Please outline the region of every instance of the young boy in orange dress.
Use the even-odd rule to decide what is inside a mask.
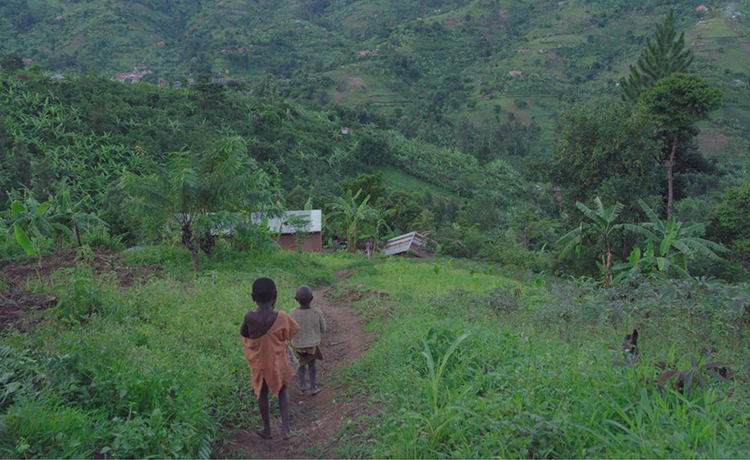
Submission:
[[[310,385],[310,394],[315,395],[320,392],[320,388],[316,385],[316,360],[322,360],[323,356],[320,350],[321,340],[321,334],[326,331],[326,323],[322,312],[319,308],[310,306],[313,299],[313,291],[307,286],[300,286],[297,291],[295,299],[299,302],[300,307],[291,311],[290,316],[300,327],[300,332],[292,341],[292,345],[299,362],[298,374],[300,382],[300,388],[302,392],[306,392],[305,373],[305,367],[309,369]]]
[[[287,341],[292,339],[300,329],[296,322],[287,313],[274,311],[277,298],[276,284],[269,278],[259,278],[254,281],[252,288],[252,297],[258,308],[245,314],[241,329],[244,351],[252,372],[252,385],[256,394],[264,427],[256,433],[264,439],[272,439],[268,395],[269,391],[279,398],[282,420],[282,437],[287,440],[293,436],[289,423],[289,403],[286,383],[293,378],[294,372],[286,356]]]

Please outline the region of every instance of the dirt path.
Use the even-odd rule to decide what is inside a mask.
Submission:
[[[343,421],[355,418],[361,414],[362,406],[345,398],[346,386],[331,377],[332,371],[344,367],[362,356],[372,343],[372,335],[363,331],[360,321],[344,307],[334,305],[326,289],[316,295],[314,304],[324,312],[328,326],[328,332],[323,336],[322,350],[325,360],[318,363],[318,380],[324,389],[315,396],[300,393],[296,379],[290,386],[291,424],[293,430],[297,435],[289,441],[281,440],[280,418],[273,418],[274,407],[278,404],[277,398],[272,398],[272,427],[274,439],[270,440],[263,440],[254,432],[258,427],[247,427],[232,434],[226,441],[226,455],[239,456],[247,458],[279,459],[284,458],[309,458],[313,456],[336,458],[337,434]]]

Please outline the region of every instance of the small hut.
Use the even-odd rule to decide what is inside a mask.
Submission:
[[[298,234],[303,232],[305,235],[301,245],[304,252],[320,252],[323,250],[322,239],[322,210],[301,210],[299,211],[288,211],[280,217],[268,218],[267,225],[269,230],[278,236],[274,237],[283,250],[297,250]],[[252,213],[252,221],[259,224],[265,220],[266,215],[262,213]]]
[[[427,258],[433,255],[423,250],[424,242],[424,237],[420,234],[416,232],[411,232],[388,240],[383,250],[383,254],[390,256],[396,256],[403,255],[410,253],[420,258]]]

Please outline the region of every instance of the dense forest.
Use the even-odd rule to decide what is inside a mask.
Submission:
[[[357,355],[329,363],[336,389],[331,398],[360,398],[387,410],[374,412],[355,404],[362,421],[338,426],[308,452],[295,443],[294,455],[364,457],[747,457],[750,291],[750,3],[733,1],[515,0],[396,1],[326,0],[223,2],[214,1],[0,0],[0,389],[0,455],[11,457],[207,457],[292,455],[275,444],[266,451],[231,437],[258,419],[243,409],[248,366],[234,355],[235,323],[250,306],[245,278],[273,274],[285,290],[304,283],[326,290],[320,301],[343,324],[361,324]],[[271,217],[302,209],[323,209],[323,255],[281,252],[266,224],[250,218],[256,211]],[[377,254],[390,238],[409,232],[422,234],[431,260],[389,259]],[[137,351],[112,348],[107,334]],[[188,377],[181,366],[196,356]],[[293,307],[286,292],[279,309]],[[337,336],[330,344],[355,340]]]

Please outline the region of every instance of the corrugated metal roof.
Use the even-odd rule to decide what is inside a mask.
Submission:
[[[316,233],[322,231],[322,210],[301,210],[299,211],[287,211],[282,217],[268,217],[268,229],[274,232],[284,234],[294,234],[299,230],[309,233]],[[295,216],[300,216],[308,219],[308,225],[301,228],[287,225],[289,218]],[[252,214],[252,221],[257,224],[262,223],[266,217],[265,213],[257,212]]]
[[[384,255],[396,255],[404,253],[410,250],[417,250],[423,245],[423,236],[414,231],[394,238],[389,240],[383,250]]]

